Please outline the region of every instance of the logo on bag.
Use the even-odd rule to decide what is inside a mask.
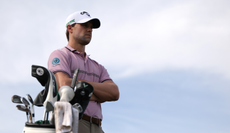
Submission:
[[[87,85],[83,83],[84,88],[85,88],[89,85]]]
[[[42,76],[44,74],[44,70],[41,68],[37,68],[36,71],[37,75]]]
[[[52,60],[52,64],[55,65],[59,63],[60,62],[59,58],[55,58]]]

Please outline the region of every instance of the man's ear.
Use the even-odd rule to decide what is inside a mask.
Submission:
[[[67,25],[67,29],[69,33],[72,33],[72,26],[71,25]]]

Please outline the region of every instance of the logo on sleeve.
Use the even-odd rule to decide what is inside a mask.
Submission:
[[[52,64],[55,65],[59,63],[60,61],[60,59],[59,58],[55,58],[52,60]]]

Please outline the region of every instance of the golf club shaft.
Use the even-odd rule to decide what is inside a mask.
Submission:
[[[46,123],[49,119],[49,112],[46,112]]]
[[[32,115],[33,114],[29,113],[30,119],[30,123],[33,123],[32,119]]]
[[[27,97],[30,102],[31,102],[30,111],[31,109],[32,119],[32,123],[35,123],[35,117],[34,106],[33,102],[34,102],[30,94],[27,94]]]
[[[46,108],[43,115],[43,124],[47,123],[45,122],[46,114]]]
[[[74,73],[73,78],[71,83],[71,87],[73,90],[76,84],[78,73],[79,69],[76,69]]]
[[[26,112],[27,121],[29,124],[29,114],[30,113]]]
[[[35,123],[35,118],[34,107],[35,106],[31,105],[31,111],[32,119],[32,123]]]

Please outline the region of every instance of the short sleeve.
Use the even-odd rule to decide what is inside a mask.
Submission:
[[[99,81],[101,83],[107,80],[112,80],[109,75],[107,71],[108,70],[103,67],[105,66],[100,65],[101,73]]]
[[[64,51],[58,50],[54,50],[56,51],[52,52],[48,60],[48,68],[50,71],[54,73],[59,72],[63,72],[69,75],[70,76],[71,74],[70,63],[67,53],[62,52]]]

